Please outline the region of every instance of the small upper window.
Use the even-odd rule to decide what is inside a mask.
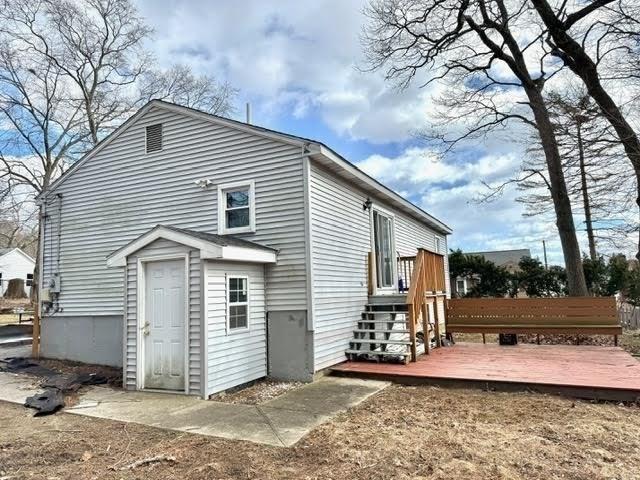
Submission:
[[[149,153],[159,151],[161,151],[163,146],[162,129],[162,124],[154,124],[146,127],[146,152]]]
[[[441,240],[439,236],[435,236],[435,251],[436,253],[440,253],[441,249]]]
[[[26,286],[29,287],[33,285],[33,274],[30,273],[26,275]]]
[[[236,276],[232,277],[228,277],[227,288],[227,299],[228,305],[227,314],[229,331],[248,328],[249,303],[248,298],[248,277],[244,276]]]
[[[254,231],[254,189],[253,182],[249,182],[244,184],[224,185],[218,186],[219,218],[219,233],[235,233],[250,232]]]

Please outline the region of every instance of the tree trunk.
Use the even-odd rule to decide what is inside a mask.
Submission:
[[[4,294],[4,298],[11,299],[20,299],[27,298],[27,294],[25,292],[25,284],[24,279],[20,278],[9,279],[7,289]]]
[[[582,194],[586,228],[588,240],[590,256],[591,260],[595,261],[597,258],[595,239],[593,229],[590,200],[588,193],[584,152],[584,147],[582,137],[581,124],[579,120],[577,123],[577,138],[579,158],[579,164],[581,184],[581,190]]]
[[[602,112],[614,129],[625,151],[633,166],[636,177],[637,189],[636,203],[640,211],[640,140],[632,127],[626,120],[620,109],[602,86],[597,70],[597,66],[581,45],[569,35],[563,22],[559,20],[546,0],[531,0],[540,17],[547,27],[557,49],[554,53],[563,60],[573,73],[583,80],[589,94],[599,106]],[[639,234],[636,257],[640,260],[640,234]]]
[[[562,247],[567,275],[567,285],[570,296],[588,296],[588,291],[584,274],[579,246],[574,223],[570,200],[567,190],[562,163],[552,123],[541,93],[536,87],[524,86],[532,109],[545,155],[549,176],[552,198],[556,215],[556,223]]]

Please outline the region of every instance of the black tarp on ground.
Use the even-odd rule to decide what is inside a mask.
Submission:
[[[15,373],[24,373],[43,378],[40,385],[45,391],[26,398],[24,406],[36,409],[35,416],[52,414],[65,406],[65,395],[79,390],[82,386],[104,384],[108,382],[107,378],[101,375],[84,373],[62,374],[53,370],[40,365],[32,359],[18,357],[0,360],[0,370]]]

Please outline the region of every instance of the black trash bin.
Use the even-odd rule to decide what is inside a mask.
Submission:
[[[499,334],[499,345],[517,345],[518,341],[517,336],[517,334]]]

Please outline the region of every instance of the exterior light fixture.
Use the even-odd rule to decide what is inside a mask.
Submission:
[[[367,198],[365,202],[363,204],[363,211],[365,211],[370,210],[372,205],[372,200],[371,202],[370,198]]]

